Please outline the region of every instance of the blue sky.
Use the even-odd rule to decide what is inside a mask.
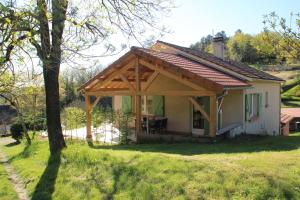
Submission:
[[[263,15],[267,14],[274,11],[280,16],[289,18],[291,12],[300,11],[300,2],[296,0],[212,0],[177,0],[176,3],[178,7],[174,9],[170,17],[165,19],[163,23],[174,31],[171,34],[165,35],[162,40],[184,46],[188,46],[192,43],[199,41],[201,37],[223,30],[229,35],[233,35],[236,30],[240,29],[244,32],[254,34],[263,31]]]
[[[275,11],[278,15],[289,19],[291,12],[300,12],[300,4],[299,0],[174,0],[176,8],[172,10],[168,17],[163,18],[161,25],[164,25],[173,31],[169,34],[166,34],[163,38],[159,38],[160,40],[176,44],[182,46],[187,46],[200,40],[204,36],[224,30],[229,36],[233,35],[236,30],[239,29],[246,33],[255,34],[263,31],[263,15]],[[115,56],[101,58],[102,65],[105,66],[114,61],[128,50],[128,48]],[[129,45],[139,45],[137,42],[131,41]],[[120,38],[114,41],[120,42]]]

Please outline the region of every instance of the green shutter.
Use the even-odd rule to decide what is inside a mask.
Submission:
[[[203,103],[205,112],[209,115],[207,116],[210,116],[210,98],[209,96],[207,97],[202,97],[203,101],[202,101]],[[210,130],[209,128],[209,124],[208,120],[204,119],[204,134],[207,135],[208,135]]]
[[[252,94],[246,94],[245,97],[245,119],[246,121],[250,119],[250,115],[252,108]]]
[[[258,115],[259,117],[262,111],[262,93],[261,93],[259,94],[258,95]]]
[[[159,116],[163,117],[164,115],[164,97],[162,96],[153,96],[152,107],[153,113],[155,116]]]
[[[130,96],[122,96],[122,110],[124,113],[128,113],[132,112],[132,97]]]

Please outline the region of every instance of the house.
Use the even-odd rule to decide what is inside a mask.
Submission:
[[[228,132],[235,134],[245,133],[250,134],[280,135],[280,113],[281,103],[280,92],[282,80],[264,72],[251,67],[247,65],[224,59],[224,45],[223,38],[218,37],[213,40],[214,55],[164,42],[159,40],[149,49],[134,47],[128,52],[79,88],[85,95],[87,115],[87,137],[91,136],[91,126],[90,117],[91,107],[90,96],[97,96],[97,101],[104,96],[113,96],[113,110],[132,111],[135,115],[135,127],[137,140],[147,134],[142,129],[141,121],[146,117],[151,116],[167,118],[167,134],[217,137],[216,135]]]
[[[300,130],[300,108],[282,108],[281,113],[281,118],[282,134],[287,136],[288,134],[294,132],[299,132]]]

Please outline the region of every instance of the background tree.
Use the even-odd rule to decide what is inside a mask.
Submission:
[[[79,57],[88,58],[85,53],[89,49],[96,44],[101,44],[106,49],[104,53],[110,53],[115,50],[112,45],[107,42],[109,37],[116,32],[120,32],[127,37],[133,38],[141,43],[141,37],[145,37],[145,32],[149,27],[160,32],[165,28],[157,26],[158,13],[169,13],[170,4],[170,0],[111,0],[97,1],[87,0],[83,1],[79,0],[70,2],[66,0],[54,0],[50,1],[42,0],[24,2],[17,5],[17,2],[9,3],[1,1],[0,6],[1,41],[0,44],[2,52],[0,61],[2,66],[10,61],[12,53],[15,47],[21,47],[31,45],[35,48],[43,69],[46,102],[47,125],[50,150],[51,154],[59,151],[66,146],[62,133],[60,114],[59,89],[59,74],[62,61],[72,61]]]
[[[249,34],[246,34],[239,30],[237,31],[236,31],[235,35],[228,40],[227,46],[229,57],[230,59],[241,62],[248,63],[255,63],[256,60],[257,62],[257,52],[255,48],[253,46],[251,42],[253,37]]]
[[[29,136],[27,128],[25,122],[21,106],[20,96],[22,96],[23,89],[24,88],[19,85],[18,86],[16,80],[19,80],[19,78],[14,77],[7,73],[5,73],[0,76],[1,87],[0,85],[0,98],[4,99],[6,101],[16,110],[20,126],[25,137],[28,145],[32,144],[31,143],[31,140]]]
[[[289,21],[282,17],[279,17],[275,12],[271,12],[271,13],[264,16],[264,30],[270,43],[274,44],[279,50],[281,54],[285,55],[280,57],[286,57],[287,63],[292,63],[300,60],[300,31],[299,33],[300,25],[300,13],[298,12],[291,13]],[[276,35],[276,37],[273,36]]]
[[[225,31],[221,31],[217,33],[216,32],[215,36],[210,35],[210,34],[206,36],[201,38],[200,41],[190,45],[190,48],[197,50],[204,51],[204,52],[213,53],[213,49],[212,44],[213,37],[217,37],[222,36],[224,39],[225,44],[227,42],[229,38],[226,34]]]

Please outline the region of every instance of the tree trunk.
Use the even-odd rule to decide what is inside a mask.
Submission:
[[[22,129],[23,129],[26,140],[28,145],[31,145],[31,140],[29,136],[28,131],[26,127],[26,124],[24,122],[24,118],[23,120],[22,114],[19,113],[19,117],[21,122]]]
[[[66,144],[62,132],[60,113],[59,90],[59,75],[61,60],[61,50],[62,38],[64,27],[64,23],[66,19],[66,12],[68,4],[67,0],[51,0],[52,8],[52,29],[50,32],[48,15],[47,10],[48,10],[46,0],[37,0],[38,15],[40,24],[41,48],[37,47],[38,54],[43,63],[43,72],[45,88],[46,100],[46,106],[47,124],[48,136],[50,151],[52,155],[66,147]],[[50,40],[50,33],[51,31],[52,40]]]
[[[59,70],[59,66],[47,66],[47,63],[44,63],[44,68],[43,66],[44,74],[44,79],[46,99],[46,104],[47,126],[48,135],[50,150],[51,154],[53,154],[60,151],[64,148],[66,147],[66,146],[62,132],[61,123],[60,113],[59,90],[59,83],[58,78]]]

